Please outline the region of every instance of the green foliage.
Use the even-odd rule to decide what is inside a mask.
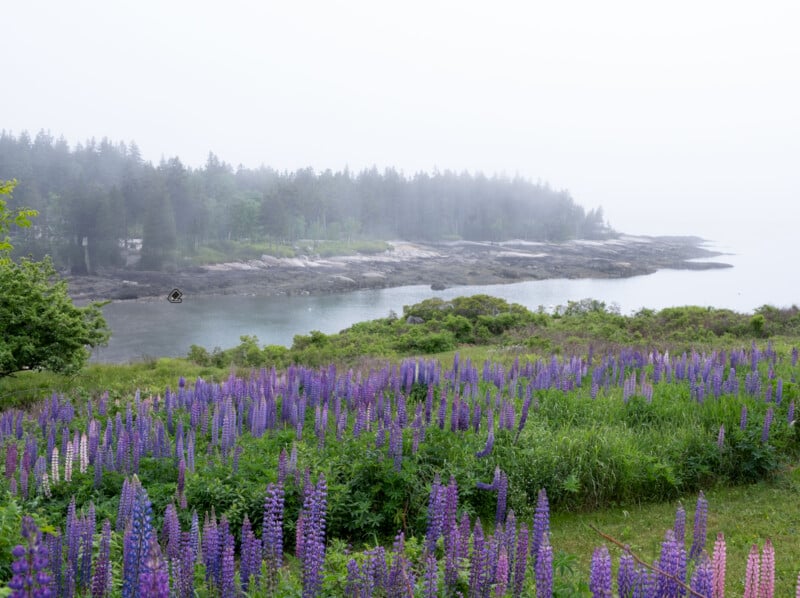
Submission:
[[[368,255],[384,253],[392,249],[391,245],[383,241],[377,241],[361,240],[359,241],[325,241],[314,244],[310,251],[315,254],[324,257],[363,254]]]
[[[429,354],[442,352],[451,350],[456,347],[456,336],[451,332],[446,331],[440,332],[430,332],[422,328],[412,327],[397,340],[397,347],[401,352],[413,354]]]
[[[357,365],[369,358],[394,358],[405,355],[434,355],[454,350],[465,345],[498,345],[544,356],[585,351],[588,344],[607,350],[633,345],[646,350],[656,344],[673,352],[686,350],[699,344],[719,347],[720,341],[729,346],[738,339],[755,339],[749,316],[730,311],[689,306],[658,311],[643,310],[631,316],[623,316],[601,302],[588,299],[570,303],[549,314],[543,311],[531,312],[522,306],[484,295],[459,297],[449,301],[433,298],[403,308],[403,318],[393,316],[356,324],[336,334],[325,334],[319,331],[296,336],[290,349],[278,346],[258,347],[255,337],[242,337],[240,346],[225,350],[217,347],[211,352],[201,347],[191,346],[188,359],[197,364],[218,367],[234,365],[252,367],[268,366],[281,367],[294,363],[319,366],[332,362],[345,365]],[[758,315],[764,314],[765,328],[775,334],[792,334],[800,319],[797,308],[780,309],[761,307]]]
[[[562,550],[557,550],[553,556],[553,596],[556,598],[580,598],[592,596],[586,577],[580,570],[578,559],[576,555],[569,554]]]
[[[454,334],[456,341],[463,343],[469,342],[473,328],[471,322],[466,318],[460,315],[449,314],[444,321],[444,327]]]
[[[763,336],[765,324],[765,318],[763,314],[755,314],[750,321],[750,325],[754,334],[759,337]]]
[[[12,225],[23,228],[27,228],[31,226],[30,218],[37,216],[38,212],[34,210],[22,208],[12,209],[8,207],[8,200],[4,196],[10,197],[13,190],[17,184],[17,180],[6,181],[0,180],[0,258],[3,258],[3,254],[10,251],[13,248],[7,234]]]
[[[8,580],[11,576],[11,564],[13,561],[11,550],[18,544],[22,544],[22,538],[20,532],[22,518],[23,514],[22,509],[19,504],[4,487],[0,487],[0,496],[2,496],[2,500],[0,500],[0,580]]]
[[[49,257],[39,263],[26,258],[15,264],[6,254],[13,248],[6,237],[0,241],[0,378],[25,369],[47,369],[57,372],[74,372],[81,368],[89,356],[87,347],[95,347],[107,341],[110,335],[100,310],[102,304],[94,303],[82,308],[75,307],[68,295],[66,283],[55,279],[56,274]],[[10,210],[2,196],[10,194],[16,182],[0,182],[0,235],[5,235],[12,221],[19,227],[31,226],[28,218],[37,215],[33,210]]]
[[[100,310],[102,304],[94,303],[84,307],[75,307],[68,295],[66,281],[54,280],[55,272],[49,259],[39,262],[23,259],[19,264],[8,262],[0,264],[0,378],[25,369],[48,369],[56,372],[71,373],[81,368],[89,357],[88,347],[95,347],[106,342],[110,335]]]

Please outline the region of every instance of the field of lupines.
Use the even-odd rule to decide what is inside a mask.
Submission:
[[[780,356],[771,346],[677,355],[624,350],[614,355],[587,355],[508,364],[454,360],[448,367],[432,360],[408,360],[362,372],[302,368],[254,371],[247,379],[232,377],[218,383],[182,380],[161,395],[112,402],[108,397],[51,397],[33,410],[0,413],[0,441],[5,457],[3,488],[10,498],[4,513],[22,514],[22,547],[7,543],[1,574],[20,595],[231,596],[239,594],[277,596],[544,596],[564,594],[555,581],[548,508],[581,509],[675,498],[717,483],[752,482],[769,477],[797,457],[800,439],[795,426],[797,351]],[[623,552],[613,576],[608,549],[598,548],[583,595],[609,596],[612,591],[631,596],[717,595],[726,586],[724,538],[706,552],[705,501],[700,495],[691,544],[685,541],[685,512],[680,509],[658,556]],[[746,572],[737,572],[747,596],[772,596],[776,555],[768,542],[752,553]],[[742,593],[728,575],[729,596]]]

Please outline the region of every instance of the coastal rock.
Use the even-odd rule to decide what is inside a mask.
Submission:
[[[517,241],[495,242],[451,242],[425,245],[420,243],[392,242],[393,251],[372,255],[340,256],[324,259],[307,257],[279,258],[263,255],[260,260],[188,268],[171,273],[123,269],[106,270],[89,277],[67,276],[70,294],[77,302],[105,299],[163,300],[172,288],[178,288],[189,296],[223,294],[242,294],[262,296],[336,293],[359,289],[375,289],[427,283],[435,290],[464,285],[483,285],[555,278],[620,278],[653,273],[660,269],[710,269],[731,267],[725,263],[704,260],[721,255],[704,247],[702,239],[695,237],[638,237],[625,235],[617,238],[600,241],[579,240],[562,243],[552,243]]]

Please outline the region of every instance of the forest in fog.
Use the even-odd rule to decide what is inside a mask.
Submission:
[[[349,242],[359,239],[401,239],[432,242],[451,240],[497,241],[516,238],[532,241],[563,241],[576,238],[600,238],[609,234],[601,208],[585,211],[567,192],[518,177],[492,176],[448,171],[408,175],[391,168],[380,171],[375,167],[360,172],[302,169],[290,172],[263,166],[257,168],[233,167],[210,152],[203,168],[186,167],[178,157],[163,159],[156,165],[143,159],[137,144],[93,139],[71,147],[65,139],[41,130],[33,139],[26,131],[17,135],[4,131],[0,135],[0,180],[17,179],[13,204],[36,209],[39,213],[31,228],[17,232],[14,241],[17,255],[52,256],[57,268],[76,274],[92,273],[107,267],[134,267],[127,259],[125,250],[133,246],[140,255],[135,267],[156,270],[179,266],[208,247],[222,252],[236,244],[291,246],[302,238]]]

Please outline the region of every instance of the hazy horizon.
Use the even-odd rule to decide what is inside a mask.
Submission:
[[[519,176],[565,190],[587,210],[601,205],[609,222],[620,231],[642,234],[693,234],[725,243],[787,242],[800,218],[798,203],[800,143],[800,74],[800,40],[793,31],[800,7],[785,0],[758,4],[678,2],[656,7],[635,2],[567,2],[544,6],[514,3],[409,2],[397,8],[365,1],[274,3],[260,5],[146,1],[125,7],[92,0],[66,4],[51,2],[12,3],[5,12],[7,27],[0,38],[6,89],[0,100],[0,128],[14,132],[47,130],[74,145],[91,137],[138,143],[146,161],[177,156],[188,166],[201,167],[210,151],[235,167],[331,170],[393,167],[407,174],[434,170]]]

